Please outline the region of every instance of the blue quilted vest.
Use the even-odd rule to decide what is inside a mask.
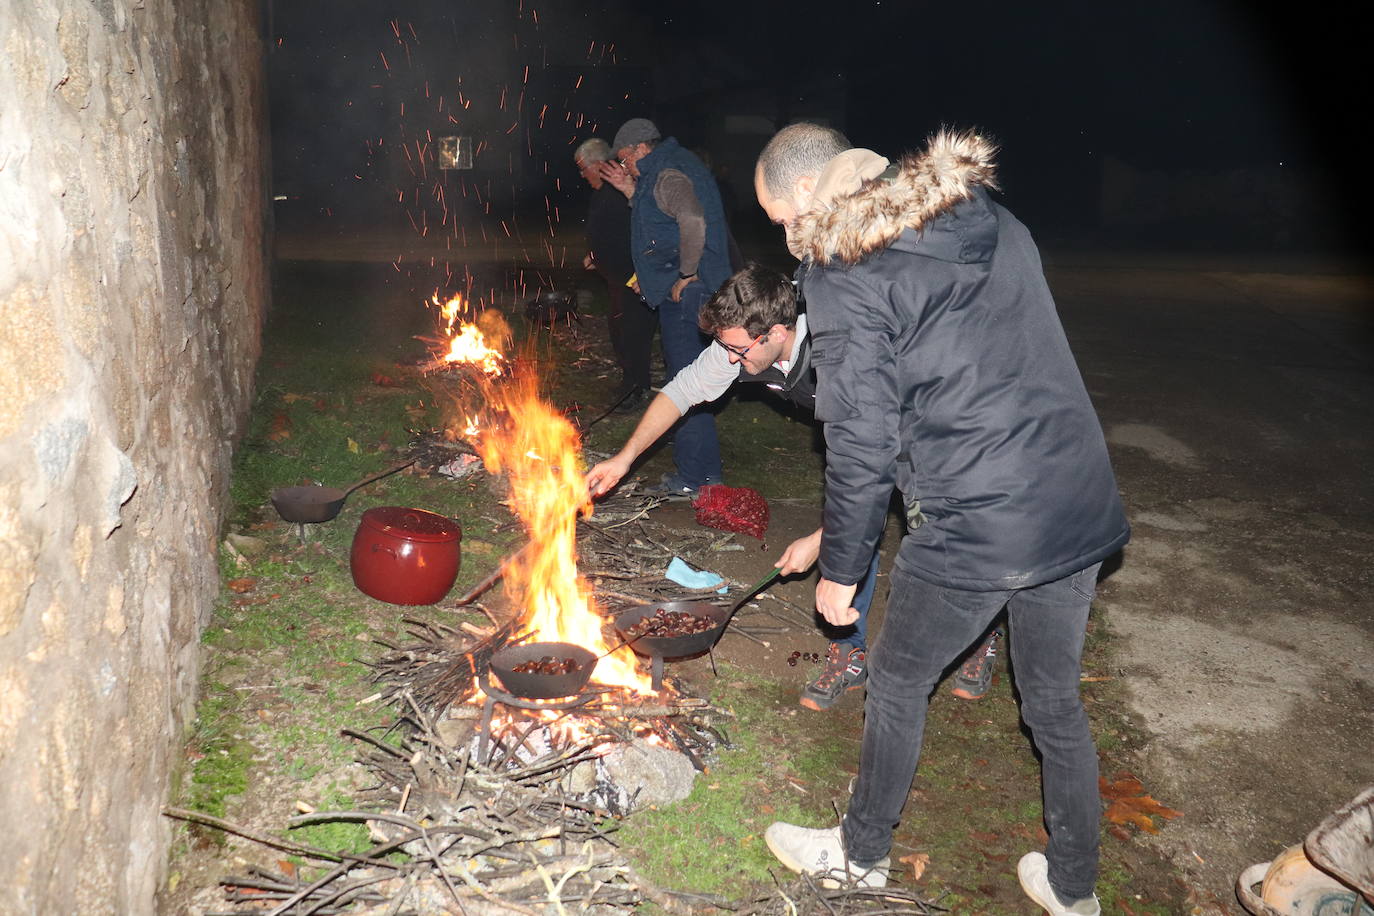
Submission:
[[[663,169],[675,169],[688,177],[701,204],[706,222],[705,246],[697,270],[699,280],[711,294],[730,276],[727,227],[717,185],[706,166],[693,154],[671,137],[664,140],[638,162],[639,177],[632,200],[631,240],[635,270],[643,298],[654,309],[669,297],[673,285],[679,278],[679,230],[676,220],[659,210],[652,191]]]

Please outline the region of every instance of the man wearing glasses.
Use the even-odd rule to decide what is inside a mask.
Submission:
[[[810,343],[804,314],[798,314],[795,286],[782,273],[751,263],[724,283],[716,295],[700,309],[700,325],[715,341],[671,380],[653,400],[619,454],[592,467],[587,478],[593,496],[605,494],[623,478],[639,455],[666,433],[691,407],[719,399],[735,382],[763,384],[781,397],[813,412],[815,404],[815,377],[810,364]],[[875,549],[867,574],[854,597],[854,606],[864,611],[852,625],[835,628],[823,671],[803,689],[800,702],[809,709],[829,709],[848,691],[862,686],[866,677],[866,613],[874,592],[878,555]],[[806,572],[815,564],[822,534],[819,530],[792,543],[776,563],[784,575]]]
[[[697,323],[699,308],[730,275],[729,235],[717,186],[705,164],[671,137],[663,140],[657,127],[645,118],[632,118],[619,128],[612,143],[618,162],[603,164],[603,177],[631,200],[631,248],[638,290],[650,308],[657,310],[668,379],[672,378],[694,361],[706,345]],[[682,420],[674,437],[674,469],[655,490],[671,495],[693,497],[702,485],[723,482],[720,453],[713,414],[696,410]]]

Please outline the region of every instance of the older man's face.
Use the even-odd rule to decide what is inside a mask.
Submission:
[[[603,180],[600,168],[601,163],[598,161],[591,161],[583,159],[576,162],[581,177],[594,189],[598,189],[603,185]]]

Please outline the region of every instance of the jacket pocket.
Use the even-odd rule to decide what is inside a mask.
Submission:
[[[848,334],[841,331],[814,332],[812,339],[811,361],[816,373],[817,383],[815,409],[815,418],[822,422],[837,422],[849,419],[857,415],[858,411],[851,394],[845,388],[854,381],[844,376],[844,364],[849,342]]]

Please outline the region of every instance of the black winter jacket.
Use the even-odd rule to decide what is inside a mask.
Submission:
[[[812,335],[817,387],[816,416],[824,421],[827,447],[826,498],[820,565],[822,575],[843,585],[858,582],[868,569],[894,486],[902,492],[910,525],[895,562],[909,573],[940,586],[979,591],[1026,588],[1076,572],[1112,554],[1128,541],[1129,530],[1099,424],[1062,329],[1029,230],[987,195],[993,179],[992,146],[975,135],[941,135],[921,154],[907,158],[897,170],[805,216],[794,229],[806,249],[802,277]]]

